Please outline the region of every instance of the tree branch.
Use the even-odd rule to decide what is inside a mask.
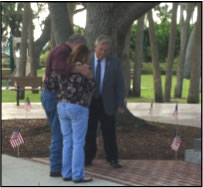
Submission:
[[[75,10],[74,9],[74,14],[76,14],[85,10],[87,9],[84,7],[83,8]]]
[[[51,26],[51,22],[50,15],[48,15],[46,19],[44,24],[44,28],[40,37],[36,40],[34,44],[35,46],[35,53],[36,55],[40,54],[41,51],[44,46],[50,39]]]

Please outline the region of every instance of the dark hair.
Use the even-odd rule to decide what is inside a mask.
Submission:
[[[79,34],[74,34],[70,36],[68,40],[70,42],[79,42],[77,41],[82,42],[85,44],[86,44],[86,40],[85,37]]]
[[[83,45],[78,45],[77,47],[73,48],[71,53],[68,58],[67,61],[68,64],[74,64],[78,62],[83,63],[81,64],[86,64],[88,61],[89,55],[90,53],[88,47],[86,45],[82,44]]]

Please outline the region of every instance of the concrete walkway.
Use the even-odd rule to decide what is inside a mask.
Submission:
[[[153,103],[152,113],[151,114],[149,113],[150,103],[128,103],[127,106],[130,111],[136,116],[140,118],[148,121],[157,122],[176,125],[176,124],[184,126],[196,127],[201,128],[201,104],[178,104],[178,118],[176,119],[173,114],[175,109],[176,104],[166,103]]]
[[[201,167],[199,164],[195,164],[177,160],[178,161],[172,160],[121,160],[121,163],[124,167],[120,169],[115,169],[110,166],[106,161],[102,160],[94,160],[93,165],[85,169],[85,173],[93,178],[93,182],[86,183],[76,184],[71,181],[69,182],[65,182],[60,178],[53,178],[49,177],[49,162],[48,158],[36,158],[26,159],[11,157],[7,155],[2,155],[2,186],[70,186],[113,186],[117,187],[120,186],[201,186]]]
[[[127,106],[130,111],[136,116],[140,118],[148,121],[173,124],[179,124],[179,125],[195,127],[201,128],[201,104],[179,104],[178,107],[178,119],[177,121],[173,115],[173,113],[175,108],[175,104],[159,103],[154,103],[153,106],[152,112],[153,113],[149,114],[150,103],[128,103]],[[24,109],[24,103],[20,103],[20,105],[16,107],[16,103],[2,103],[2,120],[15,119],[46,119],[46,116],[43,108],[41,104],[42,103],[32,103],[32,108],[30,112],[26,112]]]
[[[53,178],[49,177],[49,165],[48,165],[44,163],[36,162],[31,160],[19,158],[12,157],[7,155],[2,155],[2,186],[55,186],[106,186],[122,186],[122,184],[117,183],[106,180],[100,179],[102,178],[94,178],[92,182],[76,184],[72,181],[68,182],[63,181],[62,178]]]

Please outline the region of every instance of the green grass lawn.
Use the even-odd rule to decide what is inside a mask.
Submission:
[[[153,78],[153,76],[151,75],[142,75],[141,80],[141,96],[143,97],[138,98],[132,97],[126,98],[127,102],[150,102],[154,100]],[[172,81],[171,100],[171,102],[176,103],[174,102],[183,103],[187,103],[187,99],[190,81],[185,79],[183,83],[183,88],[182,97],[181,99],[175,98],[173,98],[176,81],[176,76],[173,76]],[[15,91],[3,90],[2,91],[2,102],[16,102],[16,93]],[[33,102],[40,102],[40,93],[38,94],[32,94],[32,92],[30,91],[26,91],[25,94],[25,99],[20,100],[21,103],[25,101],[26,97],[29,97],[32,103]],[[165,76],[162,76],[162,84],[163,90],[164,92]],[[38,76],[43,76],[44,70],[45,69],[43,69],[38,72]],[[3,84],[4,83],[4,87],[6,82],[4,82],[2,80],[2,86]],[[201,100],[201,93],[200,95],[200,102]]]
[[[150,102],[154,100],[154,95],[153,80],[153,76],[151,75],[142,75],[141,80],[141,96],[140,98],[132,97],[127,98],[127,102]],[[183,84],[182,98],[181,99],[177,98],[173,98],[174,94],[175,87],[176,83],[176,76],[173,76],[172,79],[171,96],[171,102],[174,103],[178,102],[179,103],[187,103],[187,98],[190,84],[190,80],[184,79]],[[161,76],[162,82],[162,87],[163,93],[164,91],[165,79],[165,75],[163,75]],[[200,95],[200,102],[201,100],[201,93]],[[164,96],[164,92],[163,94]]]

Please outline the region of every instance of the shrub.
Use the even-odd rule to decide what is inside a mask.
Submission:
[[[46,51],[45,53],[40,56],[40,66],[45,66],[46,64],[46,60],[49,54],[49,51]]]

